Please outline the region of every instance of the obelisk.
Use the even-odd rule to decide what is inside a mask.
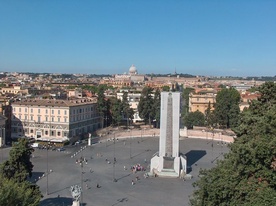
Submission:
[[[185,158],[179,156],[179,143],[180,121],[180,98],[181,92],[161,92],[161,106],[160,128],[159,149],[159,153],[151,159],[151,172],[159,176],[166,177],[179,177],[180,169],[184,169],[186,172],[186,162]]]

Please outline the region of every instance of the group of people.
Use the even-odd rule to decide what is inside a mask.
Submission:
[[[132,166],[131,169],[134,173],[137,171],[145,171],[145,168],[141,165],[137,163],[137,164]]]

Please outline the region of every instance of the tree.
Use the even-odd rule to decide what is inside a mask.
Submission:
[[[219,126],[224,126],[228,128],[233,128],[238,125],[237,124],[239,117],[240,111],[239,106],[240,100],[240,96],[239,92],[235,89],[233,88],[229,88],[231,89],[223,89],[219,91],[216,97],[215,110],[215,115],[217,122]]]
[[[104,93],[105,91],[105,87],[102,85],[100,85],[98,89],[97,100],[97,105],[98,111],[101,117],[101,124],[103,129],[104,123],[104,116],[107,116],[107,102],[106,102]]]
[[[27,139],[23,138],[20,138],[18,144],[13,144],[13,148],[11,150],[9,155],[9,159],[2,163],[0,167],[0,172],[3,176],[5,178],[10,179],[14,179],[15,181],[22,182],[27,180],[27,177],[31,177],[32,175],[33,164],[30,160],[33,150],[29,145],[29,143]]]
[[[155,92],[153,102],[154,115],[155,123],[155,127],[158,128],[160,127],[160,115],[161,99],[161,95],[159,90],[158,88]]]
[[[276,137],[276,83],[268,82],[260,87],[261,96],[257,101],[253,101],[248,109],[242,113],[238,122],[238,127],[234,129],[237,136],[233,144],[230,145],[230,152],[226,155],[224,160],[218,162],[216,167],[209,170],[202,170],[200,173],[203,177],[193,185],[197,187],[190,202],[192,206],[219,205],[243,205],[248,206],[271,205],[275,205],[276,189]]]
[[[116,98],[112,98],[111,101],[111,107],[112,123],[114,125],[119,125],[122,120],[122,107],[121,100],[120,100]]]
[[[182,97],[183,101],[182,106],[182,111],[181,115],[183,119],[184,124],[186,127],[186,125],[185,121],[184,121],[189,112],[189,94],[193,91],[195,90],[192,88],[185,88],[184,90],[183,88]]]
[[[163,86],[162,89],[162,91],[165,91],[169,92],[170,91],[170,87],[168,86]]]
[[[40,202],[42,196],[38,186],[34,185],[26,181],[21,182],[17,182],[17,181],[13,179],[9,179],[5,178],[1,175],[0,176],[0,205],[4,205],[23,206],[38,206]]]
[[[208,106],[205,112],[205,122],[206,126],[211,127],[213,127],[215,123],[216,122],[214,113],[211,109],[211,104],[209,101]]]
[[[125,116],[127,120],[127,127],[129,127],[129,120],[132,120],[133,118],[134,112],[132,108],[130,108],[129,102],[127,98],[128,97],[128,93],[126,92],[123,93],[122,103],[121,101],[121,106],[124,118]]]
[[[204,126],[204,121],[205,117],[204,114],[199,111],[194,111],[196,112],[191,112],[187,114],[184,118],[185,126],[189,129],[193,128],[193,126]]]
[[[154,116],[153,101],[152,93],[153,89],[149,87],[144,87],[141,94],[140,100],[138,106],[139,116],[144,119],[145,123],[151,124],[151,120],[152,121]]]

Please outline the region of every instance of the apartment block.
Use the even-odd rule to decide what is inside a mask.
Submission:
[[[97,106],[96,99],[77,99],[71,100],[27,99],[25,100],[17,101],[12,103],[12,130],[11,134],[12,138],[31,137],[44,141],[52,141],[61,142],[76,137],[80,137],[101,128],[100,116],[97,110]]]

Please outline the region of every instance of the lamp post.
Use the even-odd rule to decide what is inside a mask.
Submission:
[[[129,136],[130,142],[130,159],[132,159],[132,150],[131,145],[132,147],[131,143],[132,145],[132,137],[131,130],[129,128],[128,132],[130,132],[130,138]]]
[[[46,175],[46,183],[47,181],[46,186],[46,195],[48,195],[49,194],[48,189],[48,177],[49,173],[48,162],[48,154],[49,146],[49,142],[47,142],[47,148],[46,146],[47,152],[47,157],[46,170],[47,168]]]
[[[115,177],[115,165],[116,161],[115,152],[115,140],[116,142],[115,137],[115,132],[114,134],[114,138],[113,141],[114,139],[113,144],[113,151],[114,149],[113,158],[113,182],[117,182],[116,178]]]
[[[82,190],[81,195],[81,204],[79,205],[82,205],[83,201],[83,157],[82,155],[82,159],[80,163],[81,169],[81,186]]]
[[[83,164],[85,160],[83,156],[83,149],[81,146],[81,150],[82,154],[79,160],[79,163],[81,167],[81,201],[80,205],[82,205],[83,201]]]

